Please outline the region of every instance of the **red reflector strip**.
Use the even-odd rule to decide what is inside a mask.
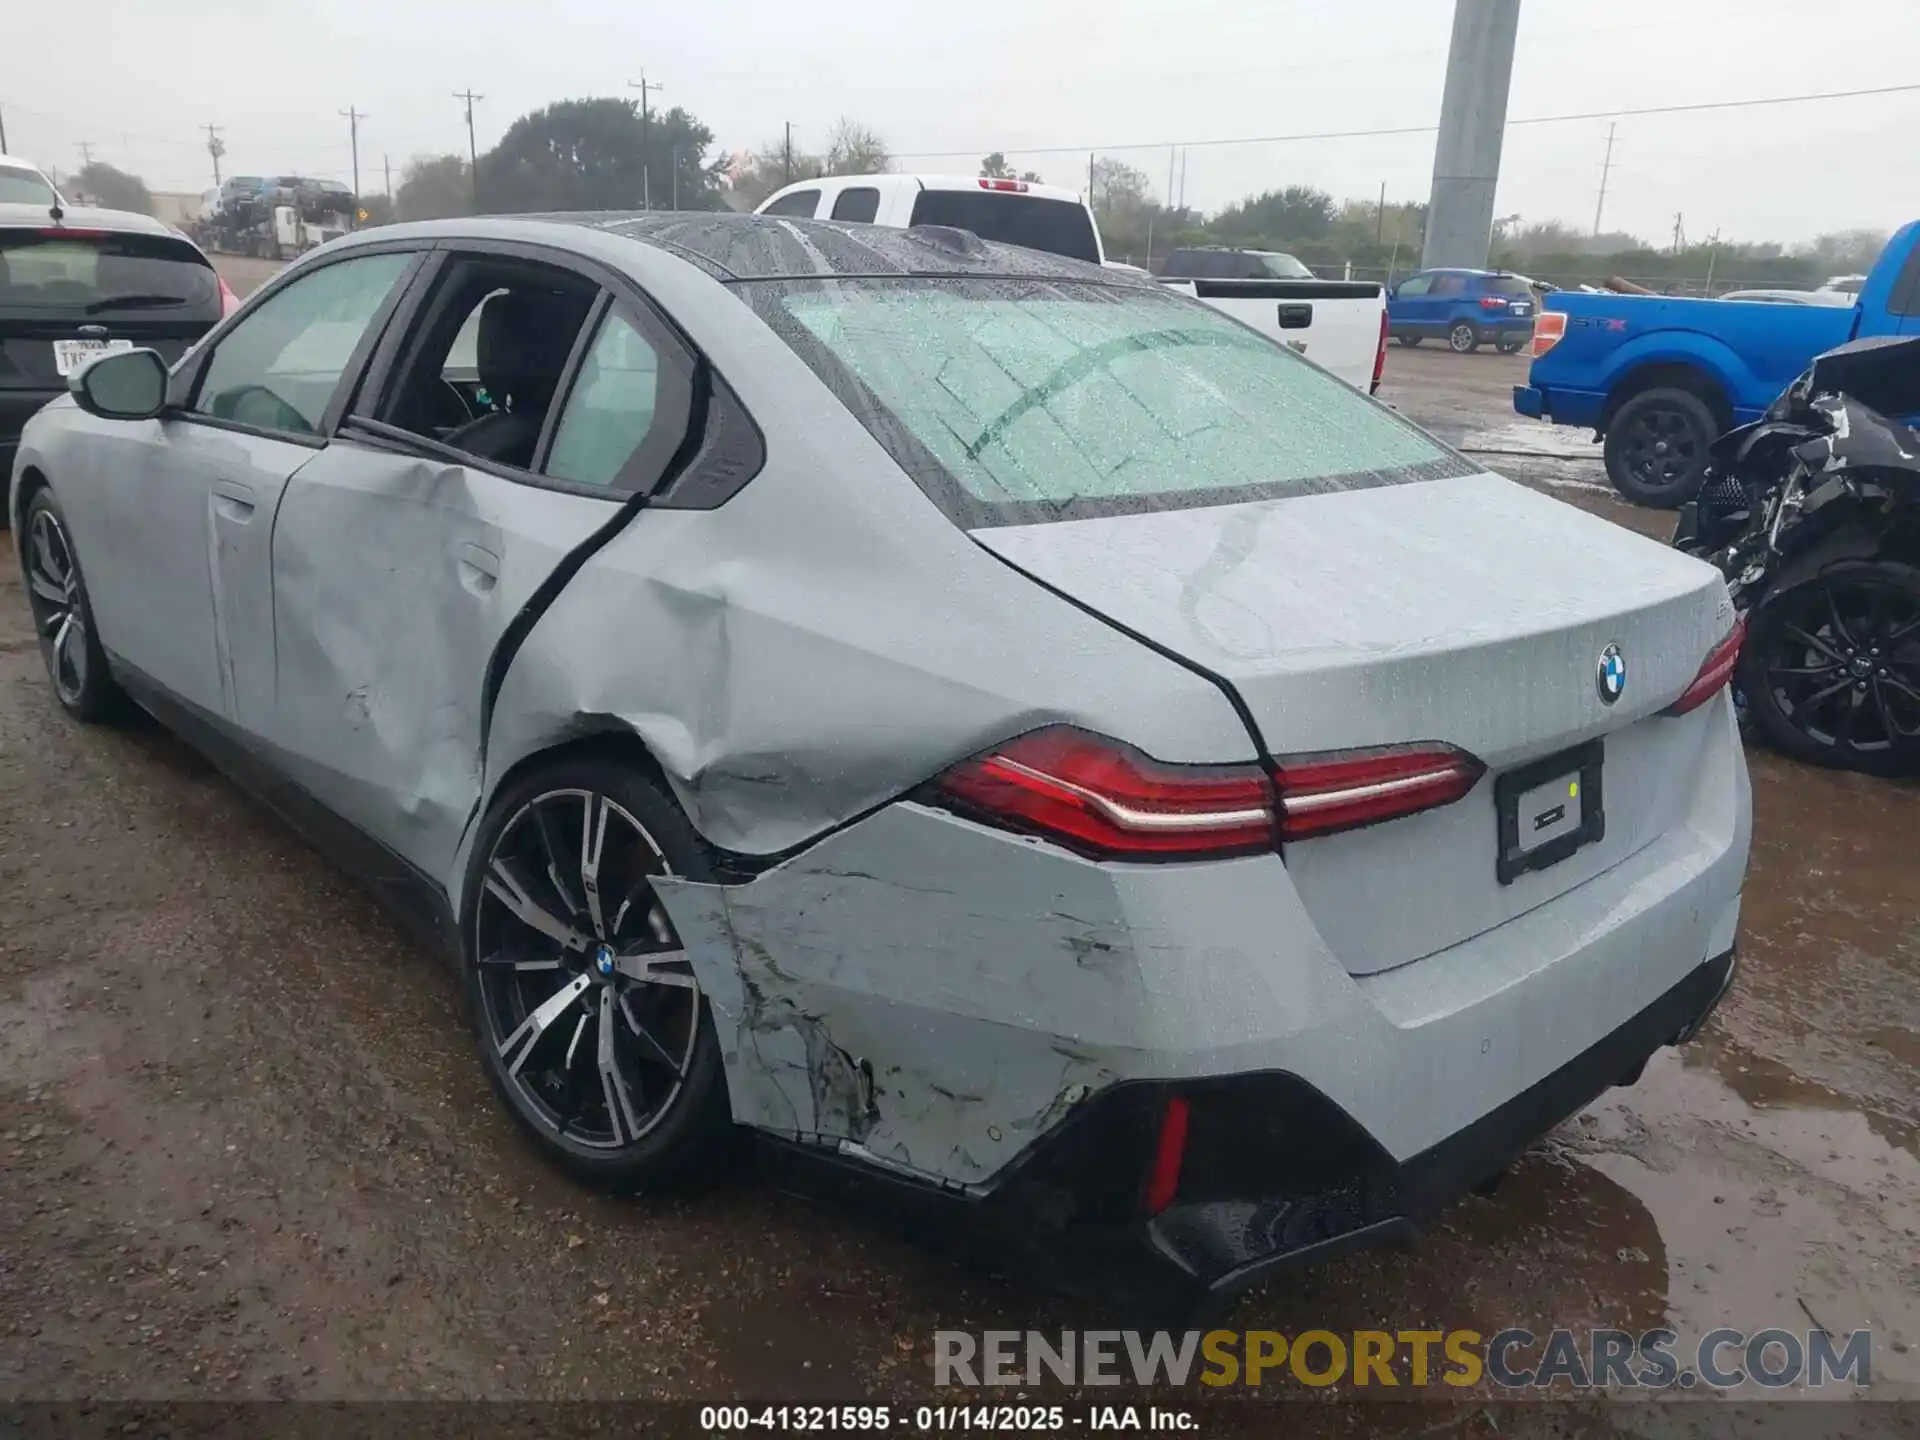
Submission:
[[[1357,828],[1451,804],[1470,792],[1485,771],[1480,761],[1450,746],[1422,746],[1290,760],[1278,765],[1275,778],[1280,794],[1280,830],[1282,841],[1299,840]]]
[[[41,236],[47,238],[80,239],[106,239],[113,233],[105,230],[62,227],[57,226],[40,229],[37,233]]]
[[[1167,1101],[1145,1194],[1145,1203],[1148,1215],[1158,1215],[1169,1207],[1177,1193],[1187,1137],[1190,1107],[1186,1097],[1174,1096]]]
[[[1743,613],[1737,617],[1731,630],[1711,651],[1697,675],[1680,697],[1662,713],[1669,716],[1682,716],[1702,706],[1730,682],[1737,665],[1746,630],[1747,616]]]
[[[982,189],[1016,193],[1026,193],[1029,187],[1027,183],[1015,180],[980,177],[977,182]]]
[[[1389,317],[1384,307],[1381,314],[1378,342],[1369,393],[1376,393],[1382,382],[1389,338]]]

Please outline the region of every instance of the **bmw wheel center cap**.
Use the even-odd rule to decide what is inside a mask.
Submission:
[[[1596,687],[1599,697],[1604,704],[1611,705],[1617,701],[1624,692],[1627,681],[1627,668],[1620,646],[1616,643],[1609,643],[1601,653],[1596,669]]]
[[[603,943],[597,947],[594,956],[594,968],[601,977],[611,977],[615,970],[615,951],[611,945]]]

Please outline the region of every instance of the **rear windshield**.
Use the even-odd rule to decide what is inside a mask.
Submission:
[[[1533,293],[1530,284],[1524,279],[1513,276],[1491,276],[1484,279],[1482,287],[1485,292],[1512,296],[1529,297]]]
[[[1174,293],[1138,286],[999,278],[755,281],[739,287],[747,300],[841,398],[947,516],[965,528],[1186,508],[1377,486],[1471,473],[1473,466],[1286,347]]]
[[[12,168],[0,167],[0,203],[22,203],[45,207],[53,205],[58,197],[50,184],[37,173]]]
[[[967,230],[987,240],[1011,244],[1094,263],[1101,260],[1097,237],[1088,211],[1076,202],[1008,192],[942,190],[923,190],[916,198],[909,224],[948,226]]]
[[[169,236],[0,230],[0,311],[104,316],[137,312],[158,318],[207,312],[218,318],[220,307],[215,271],[191,244]]]

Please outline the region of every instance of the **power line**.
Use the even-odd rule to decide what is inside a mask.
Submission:
[[[1506,121],[1509,127],[1749,108],[1913,93],[1920,92],[1920,83],[1794,95],[1680,104],[1518,118]],[[1026,155],[1058,154],[1124,150],[1161,149],[1171,144],[1188,148],[1386,137],[1437,133],[1438,123],[1406,126],[1178,141],[1164,140],[1101,145],[999,146],[1003,153]],[[896,152],[901,158],[922,159],[958,158],[976,155],[978,147],[938,152]]]

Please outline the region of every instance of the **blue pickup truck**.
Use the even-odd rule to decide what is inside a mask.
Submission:
[[[1514,408],[1522,415],[1592,430],[1603,439],[1609,480],[1627,498],[1650,507],[1675,508],[1695,497],[1707,470],[1709,445],[1724,430],[1755,420],[1816,355],[1856,337],[1920,333],[1920,221],[1895,233],[1869,275],[1856,304],[1849,308],[1558,291],[1547,298],[1536,328],[1529,384],[1514,388]]]

